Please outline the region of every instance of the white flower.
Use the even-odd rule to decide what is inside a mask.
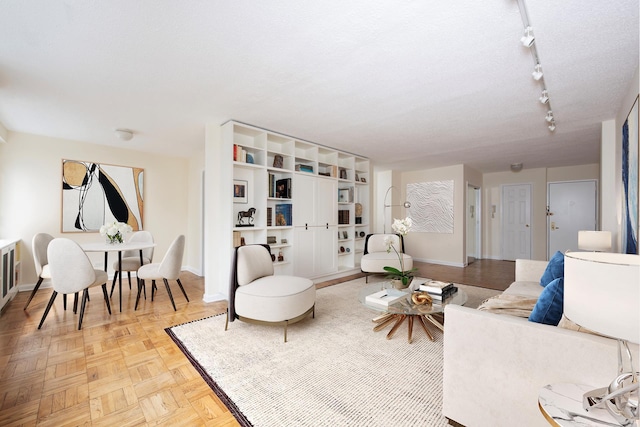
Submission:
[[[412,222],[411,218],[407,217],[403,219],[394,219],[392,226],[393,231],[400,235],[404,236],[408,234],[412,226]]]
[[[125,223],[114,221],[113,223],[109,223],[101,226],[100,230],[100,234],[103,236],[111,237],[115,236],[119,234],[122,236],[132,231],[132,227]]]

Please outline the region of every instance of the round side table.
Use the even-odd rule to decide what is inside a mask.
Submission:
[[[607,426],[618,426],[620,425],[610,414],[605,408],[596,408],[586,412],[582,405],[582,398],[583,394],[597,388],[592,386],[568,383],[560,383],[547,385],[540,390],[538,400],[539,409],[551,426],[564,427]]]

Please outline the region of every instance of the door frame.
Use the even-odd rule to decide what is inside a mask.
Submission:
[[[469,256],[473,256],[477,260],[481,259],[482,255],[482,188],[467,182],[467,193],[473,189],[475,196],[475,221],[476,225],[475,230],[475,253],[471,254],[468,251],[467,243],[468,235],[465,241],[465,259],[464,266],[468,265]],[[465,201],[466,206],[465,219],[467,218],[467,214],[469,211],[469,199],[467,194]],[[465,236],[468,229],[465,225]]]

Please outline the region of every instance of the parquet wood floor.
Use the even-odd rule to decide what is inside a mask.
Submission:
[[[103,426],[145,426],[160,425],[183,426],[237,426],[238,423],[164,331],[168,327],[225,312],[226,302],[206,303],[202,301],[204,282],[202,278],[183,271],[180,278],[192,302],[187,303],[175,283],[171,283],[177,309],[174,313],[165,289],[161,286],[155,300],[142,300],[138,310],[134,312],[135,292],[128,290],[127,281],[123,280],[123,307],[121,312],[112,304],[113,315],[108,315],[100,287],[91,290],[91,301],[87,304],[82,331],[77,331],[78,315],[73,314],[70,303],[66,312],[62,307],[62,298],[58,297],[40,331],[37,327],[52,290],[43,288],[36,294],[27,311],[23,311],[29,292],[21,292],[10,302],[0,317],[0,426],[55,426],[80,425]],[[513,280],[513,262],[487,261],[486,268],[491,267],[495,281]],[[441,274],[464,274],[460,268],[436,266]],[[474,284],[478,274],[469,269],[470,279],[455,279],[460,283]],[[317,285],[321,287],[338,282],[334,281]],[[419,266],[434,270],[434,265]],[[117,289],[111,301],[117,301]]]

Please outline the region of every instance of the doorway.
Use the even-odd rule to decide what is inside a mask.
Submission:
[[[502,185],[502,257],[504,260],[531,259],[531,184],[519,184],[515,185]]]
[[[466,264],[468,265],[474,262],[481,257],[481,204],[481,197],[480,188],[468,184],[467,191],[466,227]]]
[[[547,218],[547,231],[548,235],[547,258],[551,257],[556,251],[565,252],[569,250],[578,251],[578,230],[597,230],[597,180],[586,180],[582,181],[556,182],[548,183]]]

